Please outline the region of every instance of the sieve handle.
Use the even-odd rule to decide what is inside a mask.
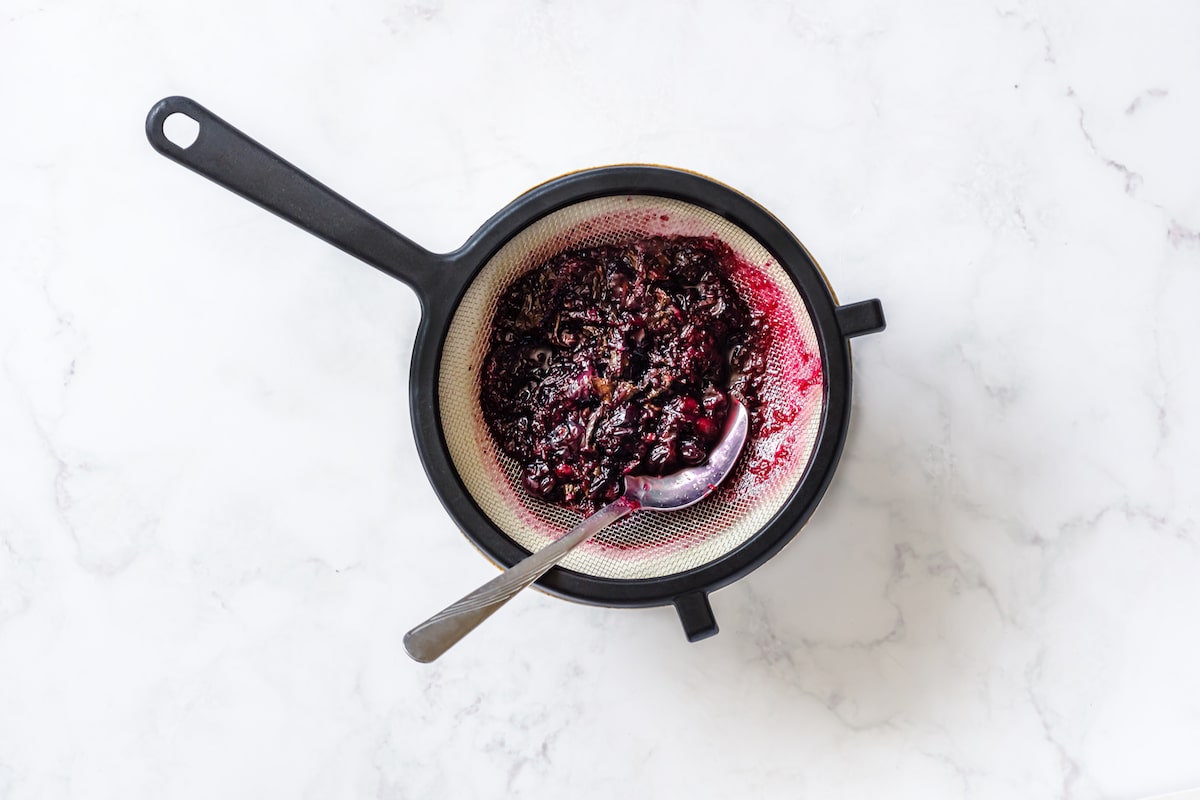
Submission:
[[[172,96],[155,103],[146,120],[146,134],[152,146],[164,156],[187,167],[416,289],[424,297],[442,270],[435,269],[438,258],[256,142],[188,97]],[[199,125],[194,141],[187,145],[174,143],[164,131],[164,122],[178,113]]]
[[[638,508],[638,502],[622,496],[590,516],[561,538],[516,564],[495,578],[408,632],[403,639],[406,651],[414,660],[427,663],[439,657],[518,593],[554,566],[573,549]]]

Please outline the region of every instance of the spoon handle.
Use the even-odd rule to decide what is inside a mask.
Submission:
[[[640,507],[638,503],[625,497],[620,497],[584,520],[564,536],[514,565],[498,576],[411,630],[405,636],[403,642],[409,656],[420,662],[430,662],[441,655],[523,589],[545,573],[576,547]]]

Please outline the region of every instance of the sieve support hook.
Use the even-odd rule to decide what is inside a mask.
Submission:
[[[879,332],[885,329],[886,323],[881,302],[877,299],[868,300],[839,306],[834,310],[840,332],[848,338]]]
[[[694,591],[676,597],[673,602],[688,641],[693,643],[716,635],[719,630],[707,593],[703,591]]]

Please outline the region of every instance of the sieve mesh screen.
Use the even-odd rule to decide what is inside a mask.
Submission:
[[[753,236],[724,218],[692,204],[662,197],[619,195],[580,202],[554,212],[521,231],[488,261],[467,289],[451,321],[439,365],[439,410],[441,427],[456,471],[475,502],[500,530],[531,553],[543,547],[579,522],[580,515],[535,499],[521,487],[519,465],[497,447],[482,414],[478,383],[498,299],[517,278],[564,250],[625,243],[653,236],[712,236],[728,245],[739,261],[730,279],[749,306],[766,314],[772,337],[751,436],[738,468],[715,494],[694,507],[670,513],[638,512],[572,551],[559,566],[592,576],[616,579],[644,579],[676,574],[700,567],[738,548],[771,520],[802,478],[814,448],[822,416],[825,391],[819,349],[810,314],[792,279]]]

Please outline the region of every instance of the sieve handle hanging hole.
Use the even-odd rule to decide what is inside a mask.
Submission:
[[[432,294],[440,283],[439,256],[430,253],[239,131],[190,98],[175,96],[156,102],[146,118],[146,135],[156,151],[388,274],[413,286],[423,298]]]
[[[688,641],[694,643],[713,636],[720,632],[707,595],[704,591],[695,591],[675,597],[674,604]]]
[[[843,335],[848,338],[878,332],[885,329],[886,323],[881,303],[878,298],[840,306],[836,308],[836,316],[839,328]]]

